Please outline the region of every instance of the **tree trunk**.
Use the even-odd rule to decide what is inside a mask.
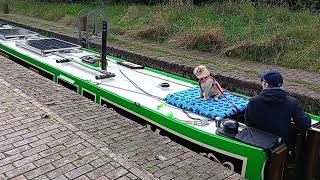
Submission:
[[[193,0],[167,0],[167,4],[172,5],[187,7],[189,7],[193,6]]]

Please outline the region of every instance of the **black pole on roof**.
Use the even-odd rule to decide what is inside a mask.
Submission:
[[[108,26],[108,25],[107,21],[103,21],[102,36],[101,52],[101,56],[102,70],[106,70],[107,64],[106,55],[107,51],[106,53],[107,49],[106,51],[107,40]]]

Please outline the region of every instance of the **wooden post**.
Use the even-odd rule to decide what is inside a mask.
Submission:
[[[81,16],[80,19],[80,31],[86,31],[87,21],[88,17],[86,16]]]
[[[267,180],[281,180],[283,179],[285,164],[287,158],[288,150],[286,145],[285,144],[281,144],[269,153],[269,157],[266,166],[264,173],[265,171],[265,176]]]
[[[297,140],[298,142],[296,148],[296,161],[295,174],[296,179],[312,180],[316,179],[319,174],[319,172],[317,172],[317,168],[319,160],[320,154],[320,130],[316,128],[310,128],[312,129],[308,129],[306,133],[301,133],[300,138],[299,136]]]
[[[307,160],[305,168],[306,168],[305,173],[306,171],[306,180],[311,180],[316,178],[317,168],[318,163],[319,159],[320,143],[320,131],[318,131],[310,129],[307,133],[307,153],[305,153],[309,156],[305,159]]]

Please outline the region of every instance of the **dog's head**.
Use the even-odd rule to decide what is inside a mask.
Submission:
[[[210,73],[207,68],[203,65],[200,65],[196,67],[193,71],[194,75],[199,79],[206,77],[210,75]]]

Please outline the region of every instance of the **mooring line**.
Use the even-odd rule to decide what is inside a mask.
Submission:
[[[164,78],[158,77],[154,75],[149,74],[135,70],[125,66],[121,66],[128,69],[129,69],[134,72],[142,74],[148,76],[159,79],[170,82],[176,84],[186,87],[192,88],[194,86],[191,86],[183,84],[169,80]],[[118,63],[113,61],[108,61],[113,63],[119,65]]]

